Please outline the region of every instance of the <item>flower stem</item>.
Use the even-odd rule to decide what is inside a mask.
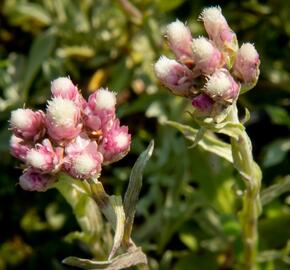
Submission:
[[[240,213],[240,220],[242,228],[242,234],[244,245],[244,261],[242,269],[253,270],[257,269],[256,261],[258,244],[258,232],[257,228],[259,215],[261,211],[260,195],[261,173],[259,166],[255,162],[253,158],[251,142],[245,130],[236,138],[231,138],[231,142],[234,165],[241,175],[245,183],[245,188],[243,200],[243,207]],[[236,106],[234,104],[231,116],[233,122],[239,123]]]

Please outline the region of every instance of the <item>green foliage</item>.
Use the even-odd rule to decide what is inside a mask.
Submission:
[[[241,208],[242,181],[231,165],[232,158],[226,134],[232,136],[239,133],[240,127],[229,124],[225,127],[216,126],[221,132],[216,136],[207,131],[198,133],[196,122],[186,112],[191,112],[190,102],[170,95],[155,81],[152,65],[161,54],[170,54],[163,37],[166,24],[177,18],[188,23],[194,35],[202,35],[200,23],[195,20],[203,7],[212,5],[212,1],[198,1],[132,0],[133,8],[123,8],[121,1],[99,0],[62,0],[58,1],[40,0],[7,0],[1,2],[0,59],[0,145],[1,158],[0,221],[3,226],[0,238],[0,269],[69,269],[59,263],[67,256],[71,256],[104,260],[110,254],[114,241],[112,229],[95,203],[81,189],[87,189],[84,183],[77,182],[79,192],[70,195],[69,181],[63,180],[59,187],[66,196],[75,195],[73,208],[79,219],[75,220],[71,209],[57,192],[50,190],[43,194],[23,192],[16,183],[21,171],[9,152],[9,141],[8,120],[11,109],[22,106],[42,108],[49,95],[49,82],[58,76],[70,76],[86,96],[99,87],[108,86],[118,93],[118,114],[128,126],[133,136],[132,150],[125,159],[103,170],[100,180],[109,194],[117,194],[116,203],[126,192],[131,169],[136,158],[146,147],[151,139],[155,139],[155,149],[151,160],[146,166],[140,195],[129,192],[126,205],[124,212],[133,207],[135,219],[131,238],[148,256],[150,269],[235,269],[242,253],[241,230],[236,214]],[[254,42],[261,56],[261,76],[256,88],[241,96],[240,106],[250,108],[251,120],[246,112],[246,128],[253,143],[254,157],[263,168],[262,199],[264,210],[259,222],[261,270],[289,269],[289,202],[289,97],[290,67],[289,63],[290,13],[288,0],[274,1],[254,1],[224,1],[220,3],[226,17],[237,34],[240,43],[247,40]],[[116,255],[126,264],[129,254],[119,255],[118,251]],[[119,240],[115,238],[115,245],[119,246]],[[115,210],[122,216],[122,209]],[[89,211],[90,220],[85,219]],[[135,203],[139,196],[135,211]]]

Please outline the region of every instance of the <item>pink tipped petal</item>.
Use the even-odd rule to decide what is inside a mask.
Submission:
[[[44,135],[45,131],[44,119],[45,117],[44,113],[40,110],[35,112],[29,109],[18,109],[11,112],[10,124],[13,131],[15,135],[22,138],[26,140],[33,140],[35,141],[39,139]]]
[[[155,73],[157,77],[163,85],[170,89],[173,94],[180,96],[185,96],[187,97],[192,95],[191,91],[193,86],[193,74],[186,66],[181,64],[174,60],[168,58],[162,55],[159,60],[155,63],[154,70],[155,68]]]
[[[220,52],[210,41],[203,37],[201,37],[192,40],[193,59],[194,59],[196,69],[199,70],[206,75],[208,75],[212,74],[215,70],[223,65],[222,56]]]
[[[68,99],[73,100],[79,95],[78,89],[77,88],[68,77],[59,77],[51,82],[51,92],[54,98],[55,97],[60,97]]]
[[[115,115],[115,110],[111,110],[105,109],[95,111],[93,110],[88,106],[87,106],[84,111],[84,122],[86,127],[93,131],[98,131],[100,130],[104,132],[110,128],[116,116]]]
[[[34,191],[43,192],[47,190],[54,182],[56,180],[52,176],[47,174],[43,174],[31,168],[28,169],[28,170],[23,173],[19,180],[19,184],[21,188],[27,191]]]
[[[26,142],[22,139],[14,135],[13,134],[10,140],[10,151],[13,156],[23,161],[27,160],[26,159],[27,153],[32,147],[30,144],[26,144]]]
[[[167,27],[166,36],[168,40],[169,44],[170,47],[173,52],[178,60],[182,62],[186,62],[191,59],[192,59],[192,52],[191,48],[192,38],[190,30],[186,25],[178,20],[174,22],[170,23]]]
[[[86,127],[93,131],[97,131],[101,130],[103,132],[111,127],[112,123],[115,118],[116,94],[106,89],[102,88],[90,95],[86,108],[84,110],[84,122]]]
[[[74,143],[69,144],[66,148],[66,156],[65,167],[69,174],[73,177],[81,179],[88,179],[93,177],[97,175],[101,172],[101,165],[103,161],[103,156],[98,150],[98,146],[95,141],[90,141],[89,139],[78,137]]]
[[[212,75],[208,77],[208,80],[205,85],[204,92],[215,101],[221,101],[228,102],[232,103],[238,96],[240,88],[239,84],[237,83],[226,69],[220,69],[216,71]]]
[[[104,164],[109,164],[119,160],[123,158],[128,152],[130,148],[131,140],[131,136],[128,132],[128,127],[126,126],[120,126],[119,120],[115,120],[115,121],[112,127],[109,131],[104,134],[103,140],[99,148],[100,152],[103,154],[104,160]]]
[[[205,8],[201,14],[199,18],[203,21],[205,28],[210,38],[220,50],[222,50],[224,57],[229,65],[231,66],[231,62],[233,58],[234,58],[236,54],[238,49],[238,45],[236,35],[229,26],[226,20],[222,14],[220,7],[211,7],[209,8]]]
[[[195,113],[202,116],[209,116],[213,109],[214,103],[214,102],[208,95],[204,94],[200,94],[200,95],[192,99],[192,104],[195,109]]]
[[[43,144],[37,144],[34,146],[36,147],[31,149],[27,152],[26,161],[28,165],[33,167],[36,170],[47,173],[53,173],[57,172],[60,168],[62,161],[63,152],[61,148],[58,148],[54,149],[51,143],[48,139],[46,139],[41,143]]]
[[[82,129],[81,116],[81,108],[77,106],[74,102],[68,99],[64,99],[60,97],[57,97],[48,102],[47,112],[46,123],[48,133],[52,138],[53,140],[61,142],[62,141],[68,141],[73,139],[80,133]]]
[[[233,71],[234,75],[238,78],[244,83],[253,83],[257,81],[258,79],[259,73],[259,69],[260,61],[259,56],[253,44],[248,43],[244,43],[241,47],[238,52],[238,54],[236,60],[234,64]]]

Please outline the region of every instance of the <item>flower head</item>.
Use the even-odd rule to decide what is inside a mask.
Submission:
[[[259,74],[259,68],[260,62],[259,55],[256,50],[253,44],[249,43],[244,43],[239,50],[237,56],[233,69],[234,75],[238,78],[244,83],[254,83],[257,81]]]
[[[171,90],[173,94],[181,96],[191,96],[191,87],[193,87],[193,74],[186,66],[181,64],[174,60],[168,58],[162,55],[159,60],[155,64],[154,68],[155,70],[155,74],[162,84]]]
[[[58,147],[54,149],[51,143],[48,139],[46,139],[41,143],[43,144],[36,144],[35,148],[30,149],[27,153],[26,157],[26,161],[28,165],[33,167],[35,170],[39,170],[39,171],[48,173],[55,172],[59,170],[62,162],[63,152],[62,148]]]
[[[115,120],[113,124],[111,129],[107,132],[104,135],[102,142],[99,147],[100,152],[103,154],[105,164],[109,164],[113,162],[117,161],[124,157],[128,152],[130,148],[131,140],[131,136],[128,132],[128,127],[126,126],[120,126],[120,124],[119,120]]]
[[[53,183],[55,180],[53,176],[47,174],[43,174],[31,168],[27,169],[19,179],[19,184],[21,188],[27,191],[34,191],[43,192],[47,190]]]
[[[84,137],[83,138],[79,136],[76,140],[76,142],[72,143],[67,146],[65,151],[66,153],[65,167],[70,175],[76,178],[84,179],[88,179],[93,177],[97,175],[101,172],[101,167],[103,160],[103,156],[98,150],[98,146],[96,142]]]
[[[238,46],[236,35],[229,26],[225,18],[222,14],[221,7],[210,7],[204,9],[199,17],[203,21],[205,29],[208,34],[210,38],[215,44],[222,52],[227,63],[230,67],[232,64],[232,60],[237,52]]]
[[[81,132],[82,124],[80,121],[81,114],[80,109],[73,101],[59,97],[55,97],[50,101],[48,102],[47,111],[46,124],[48,133],[54,140],[59,141],[66,140],[70,140],[74,138]]]
[[[68,77],[59,77],[51,82],[51,92],[53,97],[60,97],[68,99],[73,100],[79,95],[78,89],[77,88]]]
[[[100,130],[104,131],[110,128],[115,118],[116,94],[106,89],[101,88],[94,93],[90,95],[87,105],[84,110],[84,122],[87,127],[92,130],[96,131]]]
[[[195,109],[195,113],[201,116],[209,116],[213,109],[214,103],[213,99],[211,99],[208,95],[204,94],[201,94],[196,97],[192,99],[192,105]]]
[[[194,62],[196,66],[196,69],[201,70],[201,72],[208,75],[212,73],[223,64],[222,61],[222,56],[219,50],[207,39],[203,37],[198,37],[200,38],[193,39],[192,42],[192,46]]]
[[[35,141],[39,139],[43,136],[45,132],[44,119],[44,113],[41,111],[37,111],[35,112],[30,109],[18,109],[11,112],[10,124],[14,134],[26,140],[33,140]]]
[[[188,60],[192,58],[192,52],[191,48],[192,38],[190,30],[186,25],[178,20],[174,22],[170,23],[167,27],[166,36],[168,40],[169,44],[170,47],[173,52],[178,60],[182,62],[186,62]]]
[[[204,88],[204,92],[215,101],[228,102],[233,102],[237,97],[239,93],[239,86],[232,77],[229,72],[225,69],[220,69],[216,71],[210,76],[209,76]]]

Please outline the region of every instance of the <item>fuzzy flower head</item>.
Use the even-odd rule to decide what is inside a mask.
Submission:
[[[90,95],[87,105],[84,110],[84,120],[85,126],[94,131],[98,131],[100,130],[104,132],[110,128],[115,118],[116,94],[106,89],[101,88],[94,93]]]
[[[182,62],[186,62],[192,58],[192,53],[191,46],[192,38],[190,30],[186,25],[178,20],[175,20],[177,21],[171,23],[167,26],[166,35],[167,38],[169,43],[169,46],[175,55],[178,60]]]
[[[77,87],[76,87],[68,77],[59,77],[51,82],[51,92],[53,97],[60,97],[72,100],[76,99],[76,98],[79,94]]]
[[[193,85],[193,74],[186,66],[181,64],[174,60],[168,58],[162,55],[159,60],[155,63],[154,70],[155,68],[155,73],[157,77],[163,85],[170,89],[173,94],[181,96],[190,96],[191,92],[191,88]]]
[[[119,120],[115,120],[115,121],[111,129],[105,134],[102,142],[100,145],[100,151],[103,155],[105,164],[109,164],[113,162],[117,161],[123,158],[128,152],[130,148],[131,140],[131,136],[128,132],[128,127],[126,126],[120,126]]]
[[[99,111],[104,110],[115,111],[116,101],[116,95],[114,92],[110,91],[107,89],[102,88],[91,94],[88,100],[88,106],[94,111]]]
[[[30,109],[18,109],[11,112],[10,124],[13,132],[16,136],[20,137],[26,140],[32,140],[36,141],[37,140],[43,136],[45,132],[44,119],[44,113],[41,111],[37,111],[35,112]]]
[[[59,172],[65,173],[76,179],[91,179],[99,176],[103,165],[119,160],[129,151],[131,137],[128,133],[128,128],[120,125],[119,120],[116,115],[116,94],[106,89],[102,88],[91,94],[87,102],[69,78],[61,77],[52,81],[51,85],[52,99],[47,102],[46,113],[39,111],[35,112],[29,109],[19,109],[12,112],[10,121],[11,129],[13,132],[10,142],[10,150],[12,155],[23,162],[24,172],[19,181],[20,186],[25,190],[34,191],[45,191],[57,178]],[[103,154],[107,157],[105,163]]]
[[[69,144],[66,148],[66,156],[65,167],[69,174],[76,178],[83,179],[87,179],[97,176],[101,171],[101,165],[103,161],[103,155],[98,151],[98,147],[96,141],[92,141],[88,138],[83,138],[79,136],[74,143]]]
[[[82,126],[80,122],[80,109],[73,101],[59,97],[55,97],[50,101],[48,102],[46,123],[48,132],[49,134],[54,140],[59,141],[66,140],[70,140],[76,137],[80,133]]]
[[[50,175],[46,174],[43,174],[31,168],[27,169],[19,179],[19,184],[21,188],[27,191],[34,191],[43,192],[47,190],[54,182],[54,178]]]
[[[203,21],[205,29],[208,34],[210,38],[215,44],[223,53],[228,65],[231,66],[236,53],[238,49],[238,45],[236,35],[229,26],[226,20],[223,15],[220,7],[210,7],[204,9],[199,17],[199,19]]]
[[[61,165],[62,160],[63,152],[62,148],[57,147],[59,148],[54,149],[51,143],[48,139],[46,139],[41,143],[43,144],[36,144],[35,148],[30,149],[27,153],[26,160],[27,164],[37,170],[44,173],[44,172],[49,173],[58,171]]]
[[[215,73],[208,77],[208,80],[205,85],[204,92],[215,101],[228,102],[232,102],[237,98],[239,91],[239,86],[232,77],[229,72],[225,69],[220,69],[215,72]]]
[[[259,55],[256,50],[253,44],[249,43],[244,43],[239,50],[237,56],[233,69],[234,75],[244,83],[254,83],[257,81],[259,74],[259,68],[260,62]]]
[[[216,69],[222,65],[222,56],[219,50],[207,39],[203,37],[198,37],[200,38],[193,39],[192,42],[192,47],[194,62],[196,66],[196,69],[201,70],[201,72],[208,75],[214,72]]]

